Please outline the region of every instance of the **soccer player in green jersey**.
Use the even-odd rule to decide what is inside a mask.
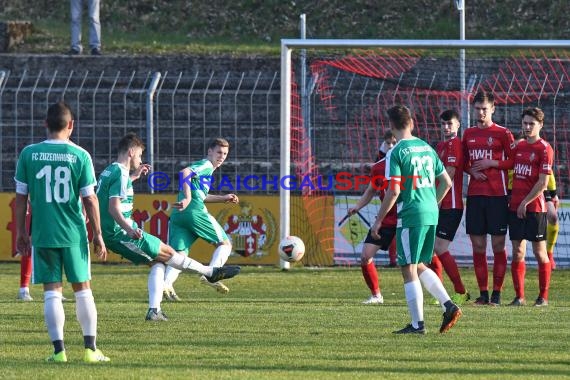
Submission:
[[[168,319],[161,309],[165,271],[165,264],[169,265],[180,270],[186,270],[200,273],[210,281],[215,282],[224,278],[230,278],[238,274],[240,270],[240,266],[205,266],[198,262],[179,253],[156,237],[141,230],[131,218],[133,207],[133,191],[132,182],[142,175],[146,175],[151,169],[149,165],[141,163],[144,144],[134,133],[129,133],[120,140],[118,146],[118,158],[100,174],[97,190],[97,194],[101,207],[101,222],[104,240],[109,249],[136,264],[146,263],[151,266],[148,282],[149,302],[149,309],[145,319],[151,321],[164,321]]]
[[[398,142],[386,155],[386,177],[390,182],[375,224],[371,229],[373,238],[379,239],[378,233],[381,222],[395,203],[397,207],[397,222],[396,235],[398,262],[403,273],[405,295],[412,322],[402,329],[393,333],[400,334],[425,334],[423,311],[423,295],[421,284],[439,301],[444,313],[440,333],[446,332],[454,325],[462,313],[458,306],[453,303],[438,277],[426,264],[430,263],[432,258],[439,211],[438,204],[443,198],[451,186],[452,182],[436,152],[424,141],[411,135],[414,125],[410,110],[404,106],[398,105],[390,108],[387,112],[391,129]]]
[[[42,283],[44,291],[44,316],[49,336],[54,346],[54,353],[47,358],[47,362],[67,362],[64,341],[64,329],[65,315],[62,300],[62,275],[64,270],[68,281],[72,284],[76,302],[76,315],[83,332],[85,350],[83,360],[88,363],[110,361],[96,346],[97,324],[97,312],[90,284],[90,258],[86,226],[82,210],[82,202],[93,227],[93,242],[96,254],[100,259],[105,260],[107,253],[101,230],[98,201],[94,189],[96,184],[93,165],[89,153],[69,140],[75,126],[71,110],[65,103],[59,102],[48,107],[46,121],[48,140],[26,146],[20,154],[15,175],[16,195],[17,251],[29,255],[30,239],[26,229],[26,213],[29,199],[33,211],[31,240],[33,261],[33,284]]]
[[[220,266],[224,265],[232,251],[232,245],[226,233],[214,217],[208,212],[205,203],[212,202],[239,203],[239,199],[236,194],[216,195],[208,194],[212,180],[212,174],[225,160],[229,151],[229,142],[222,138],[215,138],[209,144],[207,158],[195,162],[180,172],[180,190],[170,218],[169,235],[169,244],[178,251],[187,255],[194,242],[200,238],[216,246],[210,262],[210,266]],[[178,273],[175,268],[168,267],[165,279],[166,296],[171,299],[178,300],[172,286],[177,277]],[[223,294],[229,291],[227,286],[219,281],[211,281],[203,275],[199,282],[212,287]]]

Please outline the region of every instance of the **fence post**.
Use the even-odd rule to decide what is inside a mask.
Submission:
[[[0,71],[0,131],[2,130],[2,103],[3,87],[3,83],[6,76],[6,72],[4,71]],[[3,165],[3,161],[5,160],[0,160],[0,184],[3,188],[3,172],[4,170]],[[0,132],[0,146],[1,148],[3,145],[3,134],[4,133]]]
[[[148,138],[147,147],[147,163],[154,167],[154,123],[153,102],[154,94],[162,74],[159,72],[154,73],[154,74],[149,87],[147,91],[146,102],[146,122],[147,140]],[[154,189],[151,187],[149,192],[154,193]]]

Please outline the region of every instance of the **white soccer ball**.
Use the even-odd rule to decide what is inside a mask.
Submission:
[[[280,241],[279,247],[279,254],[281,258],[285,261],[292,262],[296,262],[300,261],[303,257],[305,253],[305,246],[303,241],[299,237],[293,236],[289,236]]]

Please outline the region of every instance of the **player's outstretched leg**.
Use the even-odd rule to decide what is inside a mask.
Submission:
[[[225,267],[215,268],[213,270],[212,276],[206,276],[204,275],[200,277],[200,282],[205,285],[211,286],[219,292],[222,293],[228,293],[229,289],[227,286],[220,282],[223,279],[227,279],[231,278],[235,276],[240,272],[241,268],[238,266],[223,266]]]

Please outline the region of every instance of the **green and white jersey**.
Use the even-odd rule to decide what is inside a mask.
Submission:
[[[214,168],[211,162],[207,159],[203,159],[193,163],[188,167],[193,174],[191,178],[186,180],[187,183],[190,182],[191,199],[191,203],[181,212],[176,209],[172,209],[171,218],[173,215],[176,219],[176,214],[199,210],[206,212],[208,211],[204,203],[204,200],[208,195],[213,179],[212,173],[213,175]],[[182,188],[185,179],[180,178],[179,184],[180,188],[177,199],[179,201],[185,197]]]
[[[134,193],[130,177],[128,168],[119,163],[115,162],[110,165],[100,174],[97,189],[97,196],[99,201],[101,213],[101,227],[104,240],[112,239],[125,234],[123,230],[108,211],[111,198],[117,197],[121,199],[120,207],[123,216],[135,229],[136,224],[131,218],[133,207],[133,203]]]
[[[386,178],[395,181],[401,181],[400,194],[397,200],[397,226],[402,228],[430,225],[437,225],[439,211],[436,196],[436,177],[442,174],[445,169],[440,159],[432,147],[421,139],[413,137],[401,140],[389,151],[386,157]]]
[[[95,176],[91,156],[87,151],[70,141],[56,140],[47,140],[40,143],[29,145],[22,150],[18,160],[15,178],[16,184],[16,193],[21,194],[28,194],[33,214],[32,223],[32,245],[39,248],[61,248],[78,246],[87,241],[87,235],[80,197],[94,194]]]

